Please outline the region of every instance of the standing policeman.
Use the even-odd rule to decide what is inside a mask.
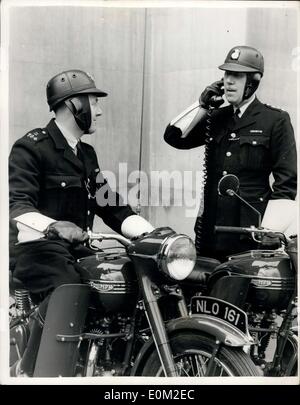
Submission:
[[[81,70],[69,70],[58,74],[49,81],[47,87],[47,101],[55,116],[45,128],[36,128],[21,138],[13,145],[9,159],[11,243],[10,256],[14,265],[13,275],[21,280],[32,293],[44,298],[33,321],[28,347],[21,361],[13,372],[13,375],[32,375],[49,298],[49,293],[62,284],[75,284],[81,282],[80,269],[76,264],[76,259],[91,252],[81,244],[88,238],[85,231],[92,228],[95,215],[99,215],[108,226],[127,237],[133,237],[154,229],[146,220],[136,215],[129,206],[124,204],[120,195],[112,191],[101,173],[94,148],[80,140],[83,134],[93,134],[96,130],[96,119],[102,114],[97,98],[108,96],[105,92],[97,88],[92,77]]]
[[[279,231],[285,231],[291,219],[290,214],[293,210],[297,184],[297,169],[296,148],[293,130],[288,113],[279,109],[263,104],[256,98],[255,93],[264,72],[264,62],[262,54],[256,49],[248,46],[236,46],[229,51],[224,63],[218,68],[226,72],[223,79],[214,83],[206,88],[201,95],[198,104],[176,118],[167,126],[164,136],[165,142],[178,149],[190,149],[206,144],[204,198],[204,210],[199,215],[195,223],[196,245],[199,254],[224,260],[228,255],[254,248],[254,244],[250,239],[230,234],[214,234],[214,225],[243,226],[258,225],[258,219],[254,212],[235,198],[218,195],[217,189],[219,180],[226,174],[236,175],[240,181],[240,195],[260,212],[263,219],[262,226]],[[222,97],[223,92],[230,106],[219,108],[224,101]],[[208,112],[210,106],[215,107],[210,118]],[[269,178],[272,173],[274,180],[270,187]]]

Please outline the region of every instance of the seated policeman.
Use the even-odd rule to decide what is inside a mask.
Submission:
[[[96,130],[96,120],[102,113],[99,104],[99,97],[104,97],[108,94],[97,88],[91,76],[81,70],[70,70],[58,74],[49,81],[47,87],[47,101],[55,116],[45,128],[34,129],[21,138],[13,145],[9,161],[10,199],[10,232],[11,242],[10,257],[15,260],[14,276],[20,279],[31,292],[46,297],[39,306],[36,318],[33,322],[29,344],[16,373],[32,375],[50,294],[58,286],[68,283],[81,283],[80,270],[75,264],[77,258],[84,255],[85,248],[82,243],[87,239],[87,230],[91,229],[95,214],[102,218],[105,223],[115,231],[131,238],[154,229],[145,219],[136,215],[129,206],[124,204],[120,195],[112,191],[100,171],[95,151],[92,146],[80,140],[83,134],[93,134]],[[98,199],[100,195],[108,197]]]

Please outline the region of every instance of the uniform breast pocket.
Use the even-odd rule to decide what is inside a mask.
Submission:
[[[256,170],[266,168],[270,165],[269,148],[269,138],[261,135],[259,136],[255,136],[240,136],[240,164],[241,168]]]
[[[62,175],[50,174],[45,176],[44,183],[44,191],[42,194],[43,206],[48,209],[46,210],[54,215],[62,214],[60,215],[68,215],[75,212],[79,207],[79,202],[82,198],[83,189],[84,191],[82,180],[80,177],[72,175]]]
[[[81,178],[77,176],[67,175],[46,175],[45,178],[45,189],[51,189],[66,190],[72,188],[77,188],[82,186]]]

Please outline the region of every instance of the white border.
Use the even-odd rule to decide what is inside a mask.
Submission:
[[[8,259],[6,246],[8,238],[8,186],[7,182],[8,172],[7,168],[9,143],[8,138],[9,129],[8,114],[8,78],[9,12],[11,7],[22,7],[33,6],[37,7],[50,6],[104,7],[127,8],[164,8],[169,7],[196,8],[256,8],[260,7],[267,8],[294,8],[298,15],[299,21],[299,1],[293,1],[209,1],[149,1],[145,0],[135,1],[123,1],[111,0],[107,1],[81,0],[48,1],[44,0],[2,0],[1,5],[1,114],[1,144],[0,161],[1,167],[0,194],[1,200],[0,214],[2,251],[1,249],[0,304],[0,383],[10,385],[89,385],[93,384],[106,385],[109,391],[109,385],[117,386],[128,385],[167,385],[184,384],[184,386],[197,385],[270,385],[299,385],[299,377],[273,377],[236,377],[218,378],[212,377],[199,380],[199,378],[175,378],[131,377],[55,378],[8,378],[9,351],[2,341],[10,342],[7,328],[8,320],[6,313],[8,306],[8,289],[4,287],[8,285]],[[298,105],[300,108],[299,70],[298,75]],[[298,107],[297,125],[300,130],[300,116]],[[300,36],[298,24],[298,47]],[[299,151],[299,135],[297,141]],[[300,285],[298,277],[298,290]],[[298,157],[298,169],[299,167],[299,155]],[[298,208],[298,220],[299,218],[299,206]]]

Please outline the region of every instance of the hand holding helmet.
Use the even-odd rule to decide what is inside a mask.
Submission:
[[[210,107],[218,108],[219,107],[224,103],[224,99],[222,97],[224,93],[223,86],[223,80],[219,80],[206,87],[204,91],[202,93],[199,99],[200,106],[205,109],[207,109]]]
[[[83,242],[88,239],[88,234],[75,224],[71,222],[67,221],[58,221],[49,225],[47,229],[46,234],[49,239],[55,239],[60,238],[69,241],[70,243],[74,243]]]

